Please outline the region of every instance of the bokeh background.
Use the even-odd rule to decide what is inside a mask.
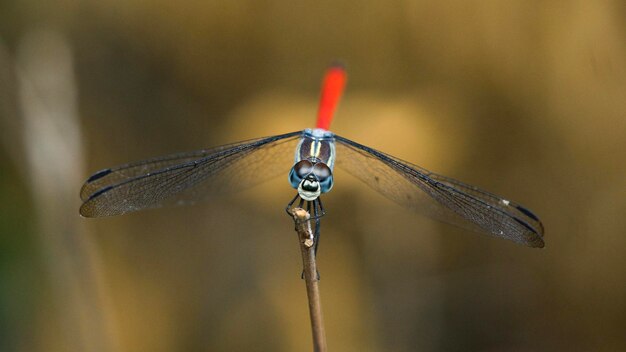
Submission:
[[[333,126],[334,132],[428,168],[522,202],[540,215],[546,228],[546,248],[538,250],[475,234],[429,220],[395,205],[339,170],[334,191],[327,196],[319,259],[322,295],[329,347],[333,351],[626,351],[626,85],[626,3],[622,1],[318,1],[314,2],[266,1],[19,0],[0,2],[0,351],[305,351],[311,349],[308,313],[297,240],[283,206],[294,194],[283,177],[249,192],[236,193],[195,206],[152,210],[113,218],[85,219],[78,216],[80,185],[89,174],[102,168],[143,158],[302,129],[314,123],[321,76],[327,64],[337,58],[346,62],[351,80]]]

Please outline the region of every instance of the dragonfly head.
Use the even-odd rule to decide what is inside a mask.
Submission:
[[[318,198],[323,193],[329,192],[333,185],[333,177],[330,168],[325,164],[316,160],[301,160],[294,165],[290,171],[289,178],[292,187],[297,189],[301,198],[308,201],[312,201]]]
[[[300,182],[297,189],[299,194],[302,199],[309,201],[315,200],[320,196],[321,192],[320,182],[317,179],[313,174],[309,174]]]

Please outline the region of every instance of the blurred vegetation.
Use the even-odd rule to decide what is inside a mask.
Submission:
[[[236,194],[197,206],[155,210],[98,220],[78,218],[80,181],[93,171],[128,161],[302,129],[313,125],[321,75],[327,64],[338,57],[347,63],[350,81],[332,129],[339,134],[431,169],[514,199],[539,213],[546,228],[546,249],[536,250],[473,234],[428,220],[402,209],[338,170],[335,189],[326,197],[319,260],[329,348],[336,351],[505,350],[626,350],[626,260],[621,252],[626,246],[626,137],[626,7],[622,1],[378,1],[305,3],[284,1],[55,1],[0,1],[0,343],[1,351],[296,351],[310,349],[308,313],[296,239],[283,207],[293,194],[285,179],[272,180],[254,192]],[[75,118],[49,128],[47,119],[74,114]]]

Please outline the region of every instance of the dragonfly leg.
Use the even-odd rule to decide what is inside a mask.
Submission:
[[[311,203],[317,206],[314,210],[314,215],[308,220],[314,220],[322,217],[326,214],[322,205],[320,197],[313,201],[307,201],[307,210],[311,215]],[[285,210],[288,215],[292,216],[291,211],[294,207],[296,200],[300,200],[297,207],[303,208],[305,200],[300,198],[299,194],[295,194],[297,195],[286,205]],[[318,207],[321,212],[317,213],[316,211]]]
[[[314,242],[314,254],[316,258],[317,256],[318,247],[320,239],[321,216],[324,214],[318,215],[318,206],[320,206],[320,212],[321,210],[321,203],[319,203],[319,197],[311,203],[313,203],[313,209],[315,221]],[[317,280],[319,281],[321,277],[320,276],[319,270],[316,270]]]
[[[298,198],[299,198],[299,194],[297,193],[296,192],[296,196],[289,202],[285,208],[286,213],[291,216],[292,215],[290,211],[291,210],[293,205]]]
[[[297,206],[298,208],[303,208],[304,204],[304,199],[301,198],[298,193],[297,193],[295,197],[286,205],[285,210],[288,215],[293,216],[293,215],[291,212],[291,210],[295,208],[296,206],[294,206],[295,202],[299,199],[300,200]],[[308,210],[310,214],[310,206]]]
[[[320,211],[320,215],[319,216],[321,217],[325,215],[326,214],[321,200],[321,197],[318,197],[317,200],[319,207]]]
[[[314,250],[316,256],[317,254],[320,237],[320,235],[321,217],[325,214],[320,214],[322,210],[321,209],[321,203],[319,203],[319,197],[318,199],[313,201],[313,212],[315,221],[314,242],[315,247]],[[318,213],[318,205],[320,208],[320,213]]]

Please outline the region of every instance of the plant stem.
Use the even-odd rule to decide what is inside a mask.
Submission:
[[[305,210],[300,208],[296,208],[291,211],[295,224],[295,229],[298,234],[303,263],[303,272],[306,285],[309,307],[312,331],[314,352],[323,352],[327,351],[326,339],[321,306],[321,302],[319,288],[319,281],[314,247],[315,244],[310,222],[310,214]]]

